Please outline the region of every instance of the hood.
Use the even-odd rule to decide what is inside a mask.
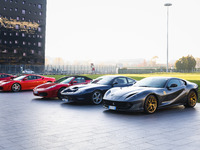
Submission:
[[[106,92],[105,97],[104,95],[104,99],[111,100],[117,100],[122,101],[126,99],[126,98],[142,92],[144,91],[151,90],[155,89],[156,88],[144,87],[136,87],[130,86],[132,87],[127,87],[119,88],[121,87],[115,88],[113,88]]]
[[[63,93],[67,92],[71,92],[80,91],[81,90],[82,91],[90,89],[97,88],[107,87],[108,85],[94,84],[82,84],[78,85],[75,85],[71,86],[65,90],[64,89]]]
[[[49,83],[45,83],[37,86],[36,88],[47,88],[51,86],[56,85],[56,83],[51,83],[47,82]]]

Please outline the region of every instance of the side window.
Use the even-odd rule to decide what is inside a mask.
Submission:
[[[42,77],[38,76],[34,76],[37,77],[34,79],[40,79]]]
[[[128,80],[129,85],[130,84],[134,84],[135,82],[133,79],[127,78]]]
[[[86,80],[82,77],[75,77],[77,78],[73,80],[76,81],[78,83],[84,83],[85,81]]]
[[[174,88],[175,87],[180,87],[182,85],[180,81],[177,79],[173,79],[168,82],[168,87]]]
[[[127,79],[123,77],[118,77],[120,78],[116,78],[114,81],[114,83],[117,83],[119,85],[127,84],[128,83]]]

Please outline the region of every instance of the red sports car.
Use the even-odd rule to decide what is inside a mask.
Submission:
[[[16,76],[4,73],[0,73],[0,81],[5,80],[10,80],[16,77]]]
[[[55,78],[46,77],[38,75],[30,74],[26,75],[24,75],[14,78],[13,80],[5,81],[0,82],[0,90],[3,91],[10,91],[17,92],[21,90],[30,90],[41,84],[48,82],[55,82]]]
[[[60,96],[60,92],[64,89],[72,85],[82,84],[86,84],[91,82],[92,79],[89,78],[84,76],[67,76],[65,77],[64,77],[60,79],[53,83],[46,83],[38,86],[33,89],[33,93],[35,96],[39,96],[47,98],[48,97],[58,97]]]

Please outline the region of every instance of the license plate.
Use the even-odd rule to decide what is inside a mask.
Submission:
[[[67,102],[69,102],[69,99],[62,99],[62,101]]]
[[[116,110],[116,106],[108,106],[108,109],[112,110]]]

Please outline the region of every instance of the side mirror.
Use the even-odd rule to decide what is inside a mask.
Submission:
[[[173,88],[179,86],[176,84],[171,84],[170,88]]]
[[[23,81],[26,81],[27,79],[28,78],[24,78]]]
[[[167,86],[167,89],[170,90],[172,88],[174,88],[178,86],[177,84],[172,84],[169,86]]]
[[[73,81],[72,84],[76,84],[77,82],[78,81]]]
[[[119,82],[114,81],[116,82],[113,82],[112,86],[119,84],[117,83]]]

